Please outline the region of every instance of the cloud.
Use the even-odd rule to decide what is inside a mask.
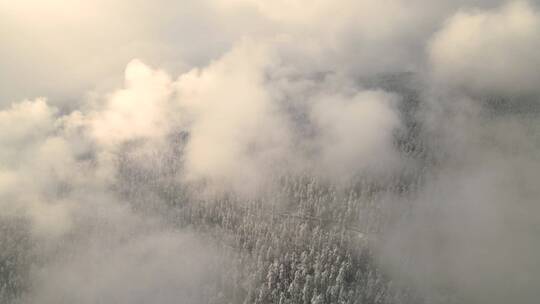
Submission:
[[[334,178],[349,178],[353,175],[361,173],[369,175],[373,175],[389,170],[399,162],[397,151],[393,145],[395,132],[402,126],[396,109],[398,96],[382,91],[361,91],[350,97],[340,96],[322,96],[315,104],[311,114],[316,125],[320,132],[320,138],[317,142],[317,147],[321,150],[320,161],[316,161],[317,165],[325,172],[332,172]]]
[[[527,303],[534,297],[540,271],[535,260],[540,251],[534,227],[540,223],[535,215],[540,207],[536,202],[540,193],[534,185],[540,164],[538,157],[538,131],[540,126],[535,115],[528,117],[519,112],[494,113],[484,106],[480,100],[451,97],[444,95],[443,99],[429,100],[438,106],[425,106],[429,119],[422,120],[424,125],[422,139],[427,144],[434,158],[433,163],[426,167],[425,183],[416,191],[395,199],[396,209],[406,207],[406,215],[389,227],[380,244],[382,252],[380,257],[387,268],[398,280],[403,279],[413,284],[427,297],[427,301],[457,301],[461,303],[505,303],[512,301]]]
[[[158,138],[165,135],[170,129],[175,113],[171,113],[170,99],[173,92],[172,82],[165,72],[152,69],[138,60],[133,60],[127,66],[125,72],[125,89],[116,91],[107,97],[103,105],[89,115],[88,120],[92,135],[100,144],[111,145],[140,138]]]
[[[56,109],[52,108],[48,106],[45,99],[41,98],[33,101],[27,100],[18,103],[14,103],[7,109],[0,111],[1,135],[1,144],[7,149],[14,149],[23,145],[32,143],[47,135],[54,130],[54,122]],[[4,149],[4,153],[8,152]]]
[[[339,70],[366,77],[376,74],[416,70],[423,65],[423,51],[426,39],[439,27],[439,22],[464,5],[471,5],[470,1],[439,1],[415,0],[406,2],[398,0],[383,1],[369,0],[355,1],[347,0],[287,1],[223,0],[182,1],[160,0],[150,3],[139,0],[98,0],[93,2],[52,0],[45,4],[29,0],[21,0],[14,4],[8,1],[0,1],[0,43],[4,46],[0,52],[0,63],[3,68],[0,72],[0,103],[5,105],[17,100],[46,95],[54,105],[71,110],[81,107],[81,95],[91,91],[102,94],[120,86],[122,82],[120,71],[135,57],[153,66],[158,66],[175,75],[204,66],[228,52],[233,46],[246,37],[258,40],[288,36],[289,46],[280,50],[292,56],[290,64],[298,65],[305,71],[318,71]],[[500,0],[478,0],[473,3],[482,8],[499,4]]]
[[[133,230],[129,234],[115,233],[111,236],[87,234],[73,244],[67,245],[63,252],[44,267],[32,271],[33,288],[24,298],[25,303],[95,303],[101,301],[119,303],[153,302],[158,303],[177,303],[179,299],[188,304],[203,303],[207,299],[201,286],[206,286],[220,273],[217,261],[210,252],[213,249],[190,234],[160,231],[132,233],[136,227],[128,226]]]
[[[26,100],[0,111],[0,125],[5,135],[0,142],[0,209],[0,224],[22,222],[16,233],[27,236],[21,242],[31,242],[30,248],[9,243],[8,254],[32,256],[32,264],[5,266],[25,280],[19,284],[21,288],[32,287],[21,292],[19,300],[25,303],[94,303],[98,301],[125,303],[136,301],[155,301],[159,303],[173,303],[180,299],[188,303],[201,303],[207,298],[202,287],[212,283],[219,274],[221,262],[216,261],[210,245],[199,240],[190,232],[175,230],[155,215],[146,214],[142,216],[113,189],[122,178],[118,171],[118,147],[127,142],[140,138],[153,140],[163,135],[161,128],[152,129],[149,125],[129,131],[130,127],[155,122],[154,118],[165,119],[160,111],[152,111],[152,106],[161,106],[169,92],[163,84],[171,83],[162,72],[153,70],[136,61],[128,66],[126,74],[126,88],[104,98],[105,105],[89,105],[86,113],[78,111],[63,115],[43,99]],[[94,130],[97,123],[104,124],[119,132],[109,138]]]
[[[3,132],[0,144],[2,151],[0,160],[2,165],[0,169],[0,205],[4,211],[2,217],[22,216],[30,218],[35,226],[35,231],[54,234],[62,233],[69,225],[69,218],[66,213],[65,202],[47,199],[49,192],[57,190],[58,183],[69,178],[73,159],[66,142],[61,138],[54,135],[56,129],[56,110],[48,106],[44,99],[39,99],[32,101],[28,100],[13,104],[10,108],[0,112],[0,125]]]
[[[329,92],[315,89],[310,85],[303,87],[290,78],[289,72],[283,70],[283,59],[275,47],[281,43],[270,40],[263,43],[245,41],[221,58],[202,70],[195,69],[180,76],[176,84],[178,100],[184,113],[186,129],[189,135],[185,151],[186,180],[201,180],[240,192],[253,192],[279,175],[294,174],[307,170],[332,179],[341,176],[344,181],[364,173],[384,163],[387,168],[398,162],[397,152],[393,145],[394,133],[401,126],[396,107],[398,96],[382,91],[359,90],[339,78],[329,78],[312,84],[324,88],[335,87]],[[281,99],[289,94],[291,89],[296,90],[295,94],[304,95],[305,100]],[[315,130],[315,134],[306,134],[305,126]],[[303,121],[294,120],[295,114],[304,117]],[[349,91],[355,92],[352,96],[347,95]]]
[[[536,51],[540,45],[540,15],[533,5],[524,1],[513,1],[498,8],[490,10],[464,10],[457,13],[448,20],[443,29],[436,33],[429,47],[430,60],[435,74],[440,80],[470,90],[474,93],[483,93],[515,95],[533,93],[537,93],[540,79],[540,72],[535,67],[540,64],[540,57]]]
[[[265,1],[253,0],[153,1],[52,1],[46,5],[23,0],[0,6],[0,62],[0,146],[0,221],[23,219],[36,248],[31,252],[39,258],[29,277],[32,288],[24,296],[28,303],[107,302],[131,303],[136,301],[168,303],[178,299],[198,303],[188,295],[200,293],[197,284],[220,271],[204,266],[213,262],[212,245],[197,240],[198,234],[171,227],[167,216],[148,211],[165,200],[145,187],[160,187],[184,191],[184,186],[201,185],[203,190],[256,197],[272,191],[272,183],[284,175],[309,175],[339,187],[359,181],[378,182],[381,175],[399,181],[372,190],[395,200],[395,205],[380,204],[373,208],[390,208],[389,214],[409,207],[409,214],[392,221],[379,237],[380,261],[395,278],[405,278],[434,301],[450,291],[464,303],[494,303],[533,299],[539,271],[535,261],[540,251],[536,239],[539,159],[537,107],[494,110],[483,98],[497,96],[506,105],[513,95],[527,95],[527,101],[537,104],[540,27],[540,16],[534,1],[372,1]],[[392,188],[397,183],[416,185],[398,190]],[[24,99],[43,95],[49,98]]]
[[[53,0],[46,3],[24,0],[13,3],[1,0],[0,5],[0,43],[4,46],[0,52],[0,63],[3,67],[0,73],[0,104],[4,105],[13,101],[47,95],[55,105],[72,110],[79,107],[82,94],[89,91],[106,92],[119,86],[122,81],[120,72],[132,58],[141,58],[150,63],[163,66],[176,73],[198,65],[204,65],[212,58],[220,55],[230,47],[233,35],[222,24],[228,20],[234,20],[213,10],[206,1],[186,1],[180,2],[165,0],[155,2],[116,0],[109,1],[98,0],[91,3],[79,0],[71,1]]]
[[[264,71],[272,62],[266,46],[245,42],[238,46],[220,59],[202,70],[196,69],[180,76],[177,83],[178,97],[183,109],[190,115],[189,132],[189,140],[186,147],[186,179],[207,179],[218,184],[224,182],[238,190],[256,187],[261,178],[257,172],[269,171],[272,166],[278,165],[286,155],[290,140],[286,122],[264,86]]]

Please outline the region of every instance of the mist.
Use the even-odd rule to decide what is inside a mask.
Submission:
[[[272,1],[247,0],[159,1],[18,1],[0,1],[0,303],[393,303],[536,303],[540,277],[540,216],[540,71],[540,2],[531,0],[493,1],[362,0]]]

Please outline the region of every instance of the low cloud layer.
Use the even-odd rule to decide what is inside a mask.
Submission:
[[[495,9],[484,11],[476,9],[462,10],[457,13],[448,20],[442,30],[435,34],[429,50],[432,64],[436,74],[442,81],[470,90],[474,93],[483,92],[490,92],[494,94],[518,95],[523,94],[538,93],[538,84],[540,80],[539,70],[533,67],[540,65],[540,57],[535,50],[539,48],[540,36],[540,15],[537,9],[527,2],[518,1],[509,3]]]
[[[0,3],[0,78],[0,221],[23,221],[40,261],[29,272],[32,289],[23,295],[24,303],[173,302],[179,298],[198,304],[196,279],[206,280],[220,270],[204,266],[216,262],[211,243],[202,242],[193,231],[178,231],[167,216],[139,210],[120,190],[126,179],[121,162],[127,158],[180,189],[195,187],[194,199],[226,194],[257,199],[270,192],[279,177],[306,175],[338,187],[370,183],[392,201],[390,213],[409,210],[387,225],[375,246],[381,265],[397,278],[412,282],[433,303],[455,303],[441,297],[450,289],[458,303],[532,303],[540,275],[536,260],[540,252],[537,236],[539,147],[540,22],[539,3],[535,1],[298,1],[216,0],[176,2],[163,0],[152,3],[117,1],[92,3],[53,1],[46,5],[22,1],[12,4]],[[385,190],[384,181],[417,187],[411,190]],[[174,161],[163,156],[175,148]]]

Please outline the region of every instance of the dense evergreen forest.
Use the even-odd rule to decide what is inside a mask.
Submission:
[[[207,271],[216,275],[199,278],[194,289],[189,291],[190,303],[392,303],[418,303],[422,300],[411,285],[392,279],[376,261],[377,240],[389,223],[402,214],[391,208],[392,196],[408,196],[422,181],[422,174],[411,172],[378,180],[359,179],[346,185],[335,185],[310,175],[286,175],[273,178],[267,191],[249,198],[229,192],[216,195],[196,195],[205,185],[178,184],[178,175],[182,168],[182,148],[189,135],[183,133],[170,136],[170,143],[165,150],[156,150],[141,159],[137,152],[137,142],[128,143],[117,156],[118,182],[111,187],[117,197],[127,202],[136,213],[165,220],[172,229],[191,232],[207,243],[216,254],[212,256]],[[27,279],[31,268],[47,262],[33,255],[35,248],[27,223],[22,220],[1,221],[0,247],[5,249],[0,254],[0,298],[7,303],[18,303],[18,298],[30,287]],[[396,134],[396,143],[407,157],[419,159],[426,158],[423,148],[402,137],[416,137],[413,123],[409,133]],[[71,189],[57,188],[58,195]]]
[[[0,1],[0,304],[539,304],[540,262],[540,0],[96,0]]]

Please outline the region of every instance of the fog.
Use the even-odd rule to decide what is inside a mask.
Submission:
[[[0,302],[11,303],[507,303],[535,303],[540,279],[538,227],[540,223],[540,100],[540,3],[536,1],[319,0],[269,1],[250,0],[156,1],[15,1],[0,0]],[[298,274],[290,270],[290,279],[274,279],[274,273],[304,251],[288,244],[307,240],[304,231],[327,234],[328,250],[307,241],[305,252],[343,252],[343,259],[370,256],[368,263],[390,287],[408,292],[361,298],[352,292],[316,292],[307,287],[320,266],[304,266]],[[337,290],[371,290],[369,279],[334,274]],[[300,219],[281,243],[259,235],[282,235],[276,215]],[[325,219],[317,215],[337,208],[332,204],[348,196],[348,211]],[[360,246],[343,242],[343,234],[353,230],[363,238]],[[341,235],[333,234],[332,222],[339,222]],[[295,297],[294,289],[302,289],[304,299]],[[319,264],[303,257],[303,265]]]

